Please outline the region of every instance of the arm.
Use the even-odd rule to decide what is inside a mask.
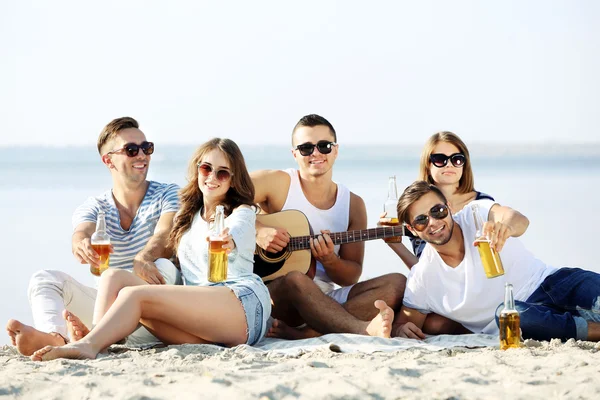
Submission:
[[[280,212],[285,202],[290,184],[290,177],[286,172],[279,170],[261,170],[250,173],[255,189],[255,195],[254,202],[258,204],[264,212],[269,213]],[[262,248],[270,252],[280,252],[289,242],[289,234],[285,229],[281,228],[266,226],[256,220],[256,243]]]
[[[89,264],[98,267],[99,265],[99,255],[92,249],[90,239],[96,228],[96,223],[92,222],[83,222],[77,225],[72,236],[72,252],[78,262],[82,264]]]
[[[402,243],[397,243],[387,242],[386,244],[398,255],[408,268],[409,270],[419,261],[417,257]]]
[[[409,308],[403,305],[396,315],[394,321],[392,328],[392,337],[400,337],[418,339],[424,339],[425,335],[423,334],[422,329],[427,314],[424,314],[414,309]]]
[[[173,255],[173,251],[167,247],[169,235],[173,226],[175,212],[166,212],[161,215],[153,233],[145,247],[134,257],[133,264],[133,273],[145,281],[151,284],[164,284],[165,280],[156,267],[155,262],[158,258],[169,258]]]
[[[490,209],[488,217],[488,221],[484,224],[483,230],[483,234],[490,238],[490,245],[496,249],[496,251],[500,251],[509,237],[520,237],[527,229],[530,221],[521,213],[511,208],[497,204],[494,204]]]
[[[334,253],[334,246],[329,235],[329,231],[322,231],[323,235],[316,238],[311,241],[311,248],[313,256],[322,264],[331,280],[341,286],[347,286],[357,283],[362,271],[362,264],[364,256],[364,242],[361,241],[353,243],[344,244],[340,246],[339,256]],[[366,209],[363,199],[353,193],[350,193],[350,209],[349,213],[350,217],[348,230],[362,230],[367,228],[367,218]]]

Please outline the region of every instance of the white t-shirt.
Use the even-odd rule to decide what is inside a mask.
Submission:
[[[452,218],[462,229],[465,247],[465,256],[461,263],[454,268],[448,266],[430,244],[426,245],[419,261],[410,271],[403,302],[405,306],[426,313],[434,312],[458,322],[475,333],[498,334],[498,329],[495,322],[495,312],[498,305],[504,301],[504,287],[507,282],[513,284],[515,300],[525,301],[536,290],[546,277],[559,269],[549,266],[534,257],[517,238],[508,238],[500,254],[505,272],[502,276],[490,279],[486,278],[477,248],[472,245],[476,233],[471,208],[466,206]],[[487,220],[490,209],[495,203],[490,200],[478,200],[471,203],[478,204],[483,220]]]
[[[332,233],[348,231],[349,223],[350,192],[344,185],[337,183],[337,194],[335,204],[330,208],[326,210],[320,209],[311,204],[306,198],[302,190],[298,171],[294,169],[288,169],[284,171],[289,174],[291,179],[287,197],[282,210],[294,209],[303,212],[307,218],[314,234],[319,234],[321,230],[330,230]],[[314,281],[317,285],[324,293],[328,293],[337,288],[327,273],[321,262],[317,261]],[[339,253],[340,245],[336,245],[333,251],[337,254]]]

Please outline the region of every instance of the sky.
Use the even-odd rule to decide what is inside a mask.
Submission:
[[[288,144],[293,126],[301,116],[314,112],[330,119],[338,132],[338,142],[351,144],[422,143],[437,130],[452,130],[469,143],[600,143],[600,1],[325,1],[135,1],[107,0],[99,2],[1,0],[0,5],[0,146],[93,146],[102,127],[114,118],[127,115],[136,118],[149,139],[162,144],[199,144],[214,136],[228,137],[245,144]]]

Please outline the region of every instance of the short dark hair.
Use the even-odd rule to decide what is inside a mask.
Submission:
[[[423,196],[428,193],[433,192],[442,200],[444,204],[447,204],[447,200],[441,190],[434,185],[424,181],[415,181],[404,190],[398,201],[397,208],[398,220],[408,224],[412,223],[408,219],[408,208]]]
[[[118,132],[124,129],[134,128],[139,129],[139,125],[137,121],[130,117],[122,117],[113,120],[105,126],[99,136],[97,143],[97,147],[101,156],[102,154],[102,149],[105,144],[117,136]]]
[[[332,124],[328,120],[323,117],[316,114],[310,114],[302,117],[297,123],[294,127],[292,134],[292,139],[293,141],[293,136],[296,130],[300,127],[313,127],[321,125],[326,126],[329,128],[333,136],[335,142],[337,142],[337,137],[336,132]]]

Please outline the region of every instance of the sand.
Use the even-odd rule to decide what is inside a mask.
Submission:
[[[600,344],[570,340],[564,344],[556,340],[551,342],[527,341],[523,348],[504,351],[489,347],[476,349],[456,348],[433,351],[418,348],[382,353],[338,353],[325,347],[308,352],[300,351],[293,354],[283,354],[272,351],[259,352],[245,345],[230,349],[207,345],[185,345],[139,351],[127,351],[100,355],[96,360],[58,360],[47,362],[33,362],[22,356],[11,345],[0,348],[0,394],[1,398],[57,399],[108,398],[137,399],[196,398],[266,399],[333,398],[356,399],[396,399],[400,398],[423,399],[600,399]]]

